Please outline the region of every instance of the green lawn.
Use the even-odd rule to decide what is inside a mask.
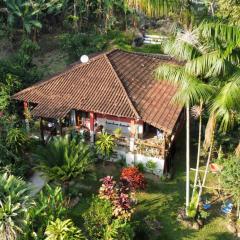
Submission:
[[[156,240],[160,239],[169,240],[181,239],[212,240],[228,240],[235,239],[227,230],[225,225],[227,221],[225,216],[220,216],[219,211],[219,204],[210,211],[211,214],[207,224],[199,231],[188,229],[180,225],[176,219],[178,210],[184,204],[185,188],[185,171],[184,146],[182,147],[177,147],[177,153],[174,160],[174,179],[167,182],[159,180],[157,177],[147,174],[147,180],[148,182],[147,189],[143,192],[137,194],[138,203],[134,217],[134,220],[140,221],[140,228],[144,226],[143,218],[149,215],[151,216],[155,216],[158,221],[160,221],[163,227],[159,234],[153,234],[150,240]],[[83,197],[81,201],[71,212],[71,217],[80,225],[82,224],[81,213],[88,207],[92,193],[96,193],[100,185],[99,179],[104,176],[109,175],[118,176],[120,168],[119,166],[112,165],[102,166],[102,164],[98,164],[95,168],[96,172],[95,178],[86,179],[83,184],[87,187],[82,190],[83,194]],[[142,235],[138,240],[145,239]],[[184,142],[184,137],[182,137],[182,141],[178,142]],[[191,178],[193,178],[193,174],[191,174]]]

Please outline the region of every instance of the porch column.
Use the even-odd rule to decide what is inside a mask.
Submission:
[[[24,101],[23,105],[24,103],[24,113],[26,128],[27,132],[31,131],[30,130],[30,125],[28,117],[29,111],[28,106],[28,102]]]
[[[45,144],[44,133],[43,124],[43,120],[41,116],[40,121],[40,134],[42,142]]]
[[[143,131],[144,122],[142,120],[138,120],[137,123],[137,134],[138,138],[142,139],[143,137],[143,133],[144,129]]]
[[[71,122],[72,126],[76,126],[76,111],[75,110],[71,110]]]
[[[134,151],[135,141],[136,128],[135,127],[135,121],[133,120],[131,120],[130,125],[130,144],[129,148],[130,146],[130,151],[132,152]]]
[[[90,112],[90,140],[93,144],[94,140],[94,125],[95,119],[94,112]]]
[[[60,117],[58,120],[59,122],[59,126],[60,136],[63,136],[62,121],[62,119]]]

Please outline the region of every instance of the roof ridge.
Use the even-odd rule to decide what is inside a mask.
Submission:
[[[108,63],[110,67],[117,79],[119,83],[121,88],[122,88],[124,94],[127,99],[127,102],[128,100],[130,106],[136,117],[140,119],[141,118],[139,114],[133,104],[127,93],[127,92],[121,80],[115,70],[113,66],[112,65],[112,64],[107,55],[109,54],[104,54],[105,59],[106,57],[107,63]],[[111,52],[118,50],[116,49]]]
[[[138,52],[134,51],[129,51],[121,49],[115,48],[117,49],[114,49],[111,51],[105,54],[108,54],[106,55],[113,53],[111,52],[119,51],[129,54],[133,54],[143,56],[156,58],[164,60],[177,60],[175,59],[169,55],[165,54],[151,53]]]
[[[64,76],[70,72],[77,69],[82,67],[91,62],[93,62],[97,60],[105,55],[105,53],[102,53],[98,55],[89,60],[89,62],[84,64],[82,63],[77,64],[77,62],[74,66],[74,62],[70,68],[62,72],[58,73],[55,75],[47,79],[43,80],[40,81],[25,89],[24,89],[10,97],[13,99],[20,94],[27,92],[36,88],[37,87],[39,87],[49,83],[53,81],[57,78]]]

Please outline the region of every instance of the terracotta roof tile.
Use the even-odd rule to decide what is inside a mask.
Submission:
[[[154,78],[152,71],[160,64],[174,61],[168,57],[161,55],[152,55],[136,53],[130,53],[119,50],[115,50],[108,53],[101,54],[93,58],[86,64],[76,64],[64,72],[53,77],[46,81],[42,81],[14,95],[13,99],[30,102],[38,104],[36,108],[34,108],[32,112],[34,116],[51,117],[56,118],[63,117],[72,109],[77,109],[85,111],[89,111],[121,117],[125,117],[137,119],[141,119],[146,122],[171,134],[181,111],[183,108],[172,103],[172,99],[177,89],[172,85],[164,81],[157,82]]]

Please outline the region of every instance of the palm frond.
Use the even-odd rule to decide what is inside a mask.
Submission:
[[[204,37],[207,38],[212,38],[216,40],[219,39],[225,42],[225,43],[229,43],[231,42],[236,44],[234,45],[239,45],[240,41],[240,27],[227,24],[226,24],[219,22],[208,22],[204,21],[199,27],[199,29]]]
[[[221,120],[221,129],[225,131],[234,124],[236,117],[237,113],[239,113],[240,111],[240,69],[236,71],[226,84],[223,86],[219,93],[214,100],[213,105],[212,103],[211,111],[216,113],[216,114]]]
[[[177,86],[178,90],[173,99],[173,101],[177,102],[184,105],[187,104],[195,104],[199,103],[200,100],[207,100],[214,91],[214,88],[211,86],[202,82],[193,75],[192,75],[187,72],[186,72],[184,67],[170,64],[164,64],[160,66],[155,70],[155,72],[156,78],[160,80],[165,80]]]
[[[190,31],[178,32],[175,38],[171,39],[170,39],[162,44],[164,53],[174,57],[179,60],[181,61],[190,60],[196,58],[196,57],[201,55],[201,51],[202,47],[199,41],[198,36],[198,35],[195,30],[191,32]]]
[[[220,57],[220,55],[219,51],[213,51],[209,53],[207,53],[192,60],[187,62],[185,66],[188,73],[196,75],[198,76],[213,77],[220,75],[222,73],[224,74],[226,70],[227,61],[223,58]]]
[[[162,0],[124,0],[129,7],[136,9],[143,12],[149,16],[156,17],[167,15],[176,8],[177,10],[180,3],[180,1]]]

